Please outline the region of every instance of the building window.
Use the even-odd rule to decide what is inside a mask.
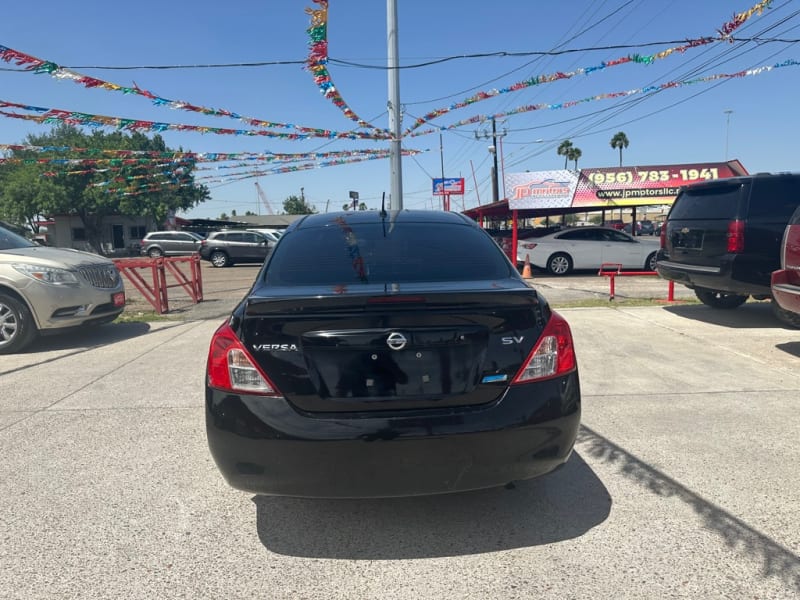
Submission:
[[[87,241],[85,228],[80,228],[72,228],[72,241]]]
[[[146,226],[131,226],[129,230],[130,238],[135,240],[142,239],[146,235],[147,231]]]

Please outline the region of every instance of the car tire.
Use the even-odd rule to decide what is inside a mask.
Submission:
[[[718,291],[701,288],[695,289],[695,294],[701,302],[713,308],[724,309],[734,309],[745,303],[748,299],[748,295],[740,295]]]
[[[147,253],[149,257],[154,259],[159,258],[163,256],[163,252],[160,248],[154,247],[149,249]]]
[[[644,266],[645,270],[652,271],[656,271],[657,256],[657,252],[653,252],[648,256]]]
[[[221,251],[214,251],[209,255],[209,260],[214,267],[221,268],[229,266],[232,264],[228,256],[225,252]]]
[[[29,309],[25,303],[13,296],[0,293],[0,354],[8,354],[18,352],[34,340],[37,332],[33,317]]]
[[[560,276],[568,274],[572,269],[572,265],[573,265],[571,257],[565,253],[556,253],[549,257],[546,267],[548,272],[553,275]]]
[[[773,299],[771,303],[774,315],[783,323],[792,327],[800,329],[800,314],[784,309]]]

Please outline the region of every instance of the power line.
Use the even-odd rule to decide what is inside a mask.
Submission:
[[[489,58],[507,58],[559,56],[568,54],[642,48],[686,43],[686,39],[633,43],[555,50],[512,52],[508,51],[498,51],[447,56],[407,65],[400,65],[395,69],[404,70],[423,68],[457,60],[465,60]],[[134,70],[179,70],[245,68],[255,68],[273,66],[307,65],[307,59],[301,60],[286,60],[222,63],[177,64],[153,65],[59,65],[67,69],[88,69],[117,71]],[[328,63],[346,67],[385,71],[392,68],[385,65],[361,63],[347,60],[328,57]],[[724,41],[729,42],[781,43],[790,44],[799,43],[800,39],[751,37],[747,38],[731,37]],[[11,72],[25,72],[25,69],[19,69],[4,67],[0,71]],[[720,41],[713,37],[698,38],[704,41]]]

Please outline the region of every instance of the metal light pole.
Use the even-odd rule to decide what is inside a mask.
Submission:
[[[387,0],[387,6],[388,86],[389,98],[388,102],[389,120],[389,128],[392,137],[390,143],[391,189],[390,199],[392,208],[396,210],[403,210],[401,134],[401,123],[402,119],[400,105],[399,74],[399,58],[397,22],[397,0]]]
[[[491,117],[492,126],[492,130],[491,134],[492,144],[489,148],[489,152],[493,155],[492,179],[493,193],[493,202],[499,201],[498,161],[497,142],[497,137],[503,137],[507,134],[504,132],[498,135],[496,128],[496,121],[494,116]],[[489,137],[489,133],[481,133],[475,132],[476,139]]]
[[[726,109],[723,111],[726,116],[726,128],[725,151],[725,160],[727,161],[729,156],[728,152],[729,142],[730,118],[730,116],[733,111],[732,109]]]

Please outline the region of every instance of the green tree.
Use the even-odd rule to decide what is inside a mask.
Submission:
[[[227,221],[229,220],[229,216],[224,212],[223,212],[219,215],[218,219],[222,221]]]
[[[313,214],[317,211],[303,199],[295,195],[291,195],[284,200],[283,205],[284,212],[287,214],[291,214],[295,215],[300,214]]]
[[[569,150],[567,156],[568,160],[574,161],[574,170],[577,171],[578,169],[578,160],[582,155],[582,151],[578,148],[573,146]]]
[[[557,155],[565,157],[565,162],[564,169],[567,169],[567,161],[570,159],[569,154],[570,151],[573,146],[572,142],[568,140],[563,140],[557,149]]]
[[[359,202],[357,210],[362,211],[364,211],[369,210],[368,209],[367,205],[363,202]],[[351,201],[350,203],[344,204],[342,208],[345,211],[353,210],[353,205]]]
[[[620,131],[614,135],[610,141],[610,146],[614,149],[619,149],[619,166],[622,167],[622,152],[623,148],[627,148],[629,145],[629,141],[625,133]]]
[[[175,151],[168,149],[159,134],[150,138],[140,133],[126,134],[121,132],[105,133],[97,131],[87,134],[72,125],[60,124],[44,135],[29,135],[23,145],[52,148],[45,152],[30,150],[13,150],[12,157],[23,162],[10,161],[0,172],[0,206],[5,214],[13,214],[27,222],[39,215],[73,214],[79,217],[86,232],[87,240],[97,253],[102,253],[104,218],[113,215],[149,216],[155,223],[163,223],[170,211],[189,209],[209,198],[208,189],[193,183],[194,161],[174,157]],[[122,158],[115,152],[103,153],[107,150],[143,151],[148,154],[135,154]],[[48,158],[75,162],[62,164],[40,163]],[[86,148],[89,152],[77,152],[75,148]],[[89,163],[86,159],[98,159],[96,164]]]
[[[64,193],[50,178],[41,176],[42,169],[39,165],[31,164],[14,165],[9,164],[0,165],[0,218],[21,225],[25,225],[33,231],[38,234],[38,221],[43,212],[43,206],[59,203],[59,194]]]

